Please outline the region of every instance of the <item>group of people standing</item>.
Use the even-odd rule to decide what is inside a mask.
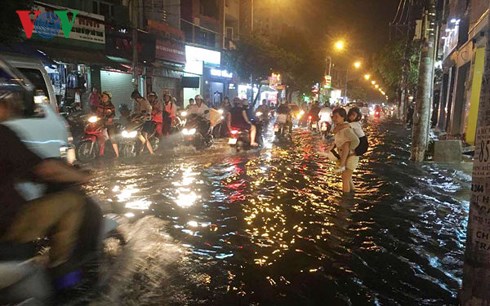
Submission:
[[[154,154],[152,147],[148,140],[149,135],[155,134],[159,139],[164,136],[170,134],[172,123],[177,118],[177,108],[176,99],[167,93],[163,93],[163,100],[161,101],[155,92],[149,92],[146,99],[136,90],[130,95],[134,102],[134,107],[132,112],[124,104],[120,106],[121,116],[121,123],[127,124],[136,119],[145,121],[143,125],[142,132],[140,138],[143,144],[148,150],[150,154]],[[116,114],[116,110],[112,100],[112,94],[106,90],[100,95],[95,87],[89,98],[92,113],[99,117],[107,130],[108,137],[112,144],[116,157],[119,157],[119,151],[116,136],[116,130],[114,120]],[[100,156],[104,156],[105,139],[99,141]],[[126,108],[128,112],[124,111]]]

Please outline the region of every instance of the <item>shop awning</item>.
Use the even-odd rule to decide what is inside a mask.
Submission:
[[[64,48],[59,48],[47,47],[44,46],[35,48],[46,54],[50,58],[56,61],[61,61],[61,62],[77,64],[95,65],[99,65],[104,66],[114,64],[105,55],[103,50],[95,50],[81,49],[77,50]]]

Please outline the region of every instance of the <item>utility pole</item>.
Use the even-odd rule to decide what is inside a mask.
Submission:
[[[430,125],[430,113],[432,90],[434,61],[435,33],[435,25],[436,5],[435,0],[428,0],[426,9],[424,11],[424,21],[421,54],[419,69],[419,79],[417,89],[416,104],[416,108],[414,113],[412,135],[412,147],[410,160],[420,162],[424,161],[426,151],[428,144],[428,125]]]
[[[138,63],[138,34],[139,10],[138,6],[139,6],[138,0],[131,0],[131,13],[132,35],[132,65],[133,85],[137,90],[138,86],[138,75],[137,71]],[[139,92],[142,94],[144,93]]]
[[[406,111],[407,107],[408,95],[408,79],[409,67],[408,52],[409,46],[408,42],[409,41],[405,42],[403,63],[402,70],[402,74],[400,84],[400,99],[398,107],[398,118],[402,120],[406,120],[407,118],[406,117],[407,113]]]
[[[488,116],[490,109],[490,40],[486,41],[484,74],[483,77],[480,99],[474,157],[470,206],[467,232],[466,249],[464,255],[463,280],[460,298],[460,305],[464,306],[477,305],[490,305],[490,265],[490,223],[488,223],[488,213],[490,209],[490,162],[490,120],[488,120]],[[486,29],[485,37],[490,37],[490,28]],[[490,17],[487,17],[487,22],[490,22]]]

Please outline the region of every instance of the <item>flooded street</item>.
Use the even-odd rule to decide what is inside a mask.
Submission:
[[[301,129],[296,129],[291,146],[266,145],[262,150],[234,153],[223,143],[201,152],[184,152],[165,150],[159,156],[123,161],[106,160],[92,165],[97,176],[87,190],[128,220],[123,227],[130,241],[107,295],[93,304],[136,305],[449,305],[456,305],[461,280],[471,177],[462,171],[433,164],[416,165],[408,161],[410,147],[409,132],[399,123],[388,121],[373,124],[366,129],[371,147],[353,176],[358,189],[354,199],[342,199],[340,177],[333,172],[333,164],[320,154],[324,145],[318,136]]]

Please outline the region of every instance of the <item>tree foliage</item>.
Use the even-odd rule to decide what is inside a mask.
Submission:
[[[228,61],[242,79],[249,79],[252,75],[254,83],[258,83],[262,80],[266,80],[272,72],[281,74],[283,83],[288,86],[289,92],[296,91],[303,93],[309,93],[313,84],[322,78],[323,70],[323,60],[320,59],[319,52],[314,48],[312,43],[300,32],[291,29],[287,34],[282,35],[277,39],[273,41],[267,37],[256,34],[249,36],[241,37],[236,49],[229,52]]]
[[[21,23],[19,18],[16,12],[18,10],[29,10],[32,8],[33,2],[32,0],[19,1],[17,0],[1,0],[2,8],[0,11],[0,40],[2,43],[15,42],[21,41],[23,36],[23,31]]]
[[[384,84],[386,84],[388,88],[387,92],[389,96],[393,96],[399,90],[402,78],[405,49],[407,53],[408,75],[407,83],[408,89],[412,92],[414,92],[417,86],[418,81],[419,57],[419,48],[418,44],[407,42],[403,40],[399,40],[386,46],[375,56],[375,65],[377,74],[382,78]]]

